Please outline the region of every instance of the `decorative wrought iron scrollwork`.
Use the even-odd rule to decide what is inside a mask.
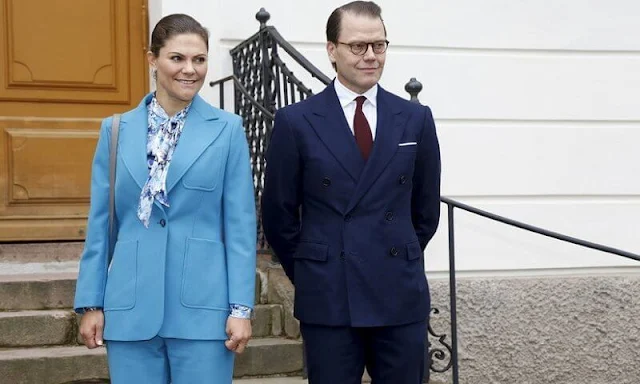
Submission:
[[[234,80],[234,112],[242,117],[251,154],[251,165],[253,170],[257,213],[261,214],[260,202],[264,185],[265,155],[273,123],[273,116],[277,109],[305,99],[313,94],[284,62],[280,56],[281,49],[299,65],[324,84],[328,84],[330,80],[285,40],[274,27],[265,25],[271,16],[263,7],[255,16],[260,23],[259,31],[239,44],[230,51],[233,67],[233,77],[210,83],[211,86],[221,86],[220,94],[223,95],[222,87],[226,81]],[[258,235],[257,244],[259,250],[268,250],[268,245],[265,239],[261,223],[258,221]]]
[[[445,341],[447,334],[438,334],[433,330],[432,325],[433,321],[430,321],[428,328],[428,338],[431,336],[436,339],[440,346],[436,346],[428,339],[429,347],[429,352],[430,370],[434,372],[442,373],[450,369],[453,363],[452,358],[452,349],[451,345]],[[438,308],[431,308],[431,319],[433,319],[433,315],[438,315],[440,312]],[[437,362],[442,362],[446,363],[444,367],[435,366]]]

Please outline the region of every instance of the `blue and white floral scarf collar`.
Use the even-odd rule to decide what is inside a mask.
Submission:
[[[186,107],[170,118],[158,102],[155,95],[148,106],[147,158],[149,170],[149,176],[141,192],[137,215],[143,224],[148,228],[154,198],[164,206],[169,207],[169,203],[166,188],[166,178],[172,156],[184,126],[185,120],[191,104]]]

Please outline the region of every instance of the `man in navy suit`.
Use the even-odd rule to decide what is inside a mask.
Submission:
[[[430,307],[429,291],[424,272],[423,251],[436,230],[439,221],[440,157],[434,122],[429,108],[409,102],[386,91],[378,84],[384,65],[388,43],[380,8],[373,2],[356,1],[337,8],[330,16],[327,25],[327,51],[338,77],[322,92],[300,103],[283,108],[277,112],[267,159],[266,180],[262,203],[264,232],[295,288],[294,313],[301,323],[301,331],[306,343],[310,384],[359,384],[365,367],[376,384],[416,384],[423,381],[427,321]]]

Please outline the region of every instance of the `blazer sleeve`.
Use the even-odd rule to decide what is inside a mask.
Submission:
[[[225,170],[222,199],[225,247],[227,262],[229,301],[231,303],[253,308],[255,300],[256,246],[256,214],[253,181],[248,145],[242,125],[242,121],[239,117],[233,122],[230,143],[230,147]]]
[[[103,307],[104,299],[104,292],[106,283],[108,267],[108,249],[109,243],[108,239],[109,193],[109,168],[111,125],[112,118],[103,119],[92,165],[90,197],[90,206],[87,227],[87,234],[80,262],[74,302],[74,309],[80,313],[84,307]]]
[[[440,211],[440,196],[441,164],[439,147],[435,125],[430,108],[425,105],[424,110],[424,124],[416,158],[413,182],[412,201],[412,221],[421,247],[423,251],[435,233],[439,223]]]
[[[266,159],[267,163],[265,179],[265,185],[262,198],[262,221],[265,235],[268,242],[279,259],[284,270],[290,280],[294,283],[294,264],[293,257],[298,244],[300,232],[300,216],[299,211],[301,204],[301,178],[300,155],[285,108],[278,111],[276,115],[270,143],[268,149]]]

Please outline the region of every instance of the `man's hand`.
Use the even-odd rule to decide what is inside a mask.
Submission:
[[[84,313],[82,316],[80,324],[80,332],[85,344],[90,350],[103,345],[104,314],[102,310],[95,310]]]
[[[228,336],[228,340],[225,341],[225,345],[229,350],[238,354],[242,353],[247,345],[252,333],[251,320],[232,317],[229,317],[227,321],[226,332]]]

